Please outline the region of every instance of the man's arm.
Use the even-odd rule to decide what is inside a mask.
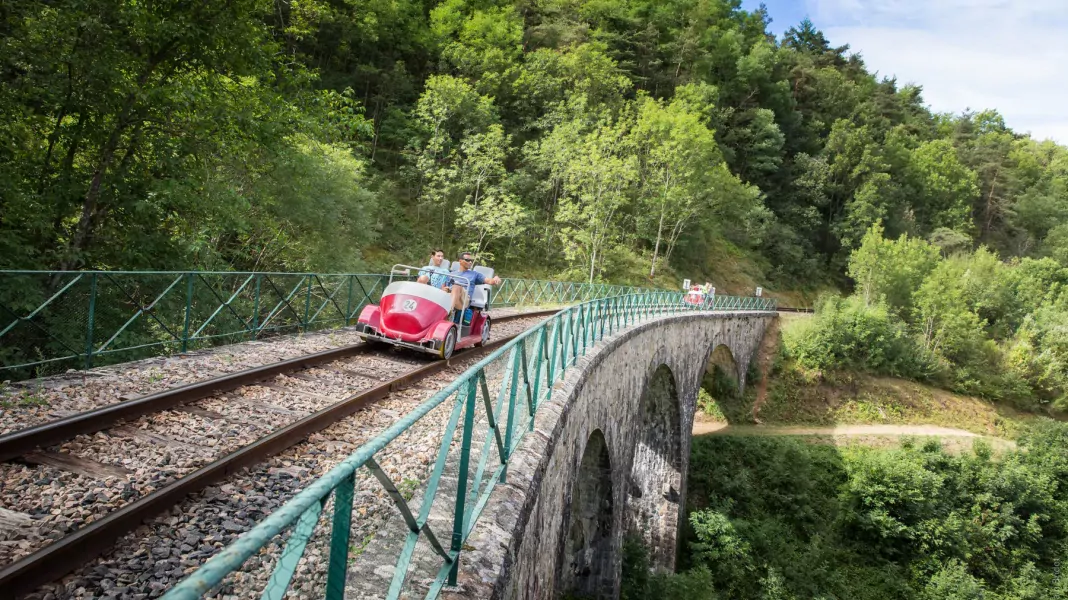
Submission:
[[[496,276],[488,278],[483,274],[478,271],[474,272],[476,276],[474,281],[475,285],[480,285],[484,284],[493,285],[498,285],[502,282],[501,278]]]

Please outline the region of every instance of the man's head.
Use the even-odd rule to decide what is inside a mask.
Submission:
[[[431,254],[431,261],[434,266],[441,266],[444,256],[443,250],[438,249],[434,249]]]
[[[460,264],[464,270],[468,270],[472,268],[474,260],[471,252],[462,252],[457,260],[461,263]]]

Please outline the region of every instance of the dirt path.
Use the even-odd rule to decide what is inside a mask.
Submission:
[[[976,439],[983,439],[996,449],[1003,450],[1015,448],[1015,441],[980,435],[969,431],[932,425],[842,425],[821,427],[744,425],[732,426],[721,422],[699,421],[694,424],[693,435],[793,436],[807,436],[829,438],[837,445],[847,445],[853,443],[874,446],[889,446],[897,444],[899,438],[907,436],[926,437],[935,437],[943,439],[947,450],[955,452],[969,448]]]
[[[716,434],[759,435],[769,436],[778,435],[795,435],[864,436],[871,435],[888,436],[928,436],[951,437],[984,437],[975,433],[963,430],[931,425],[842,425],[826,427],[766,426],[753,425],[733,426],[719,422],[698,422],[694,424],[693,435]]]

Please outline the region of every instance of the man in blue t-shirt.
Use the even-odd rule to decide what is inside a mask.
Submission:
[[[452,276],[461,276],[465,279],[452,278],[451,288],[454,309],[461,310],[467,306],[469,298],[473,295],[476,286],[485,284],[492,285],[498,285],[502,282],[500,277],[486,278],[483,274],[473,270],[473,255],[469,252],[463,252],[458,260],[459,268],[452,271]]]
[[[417,282],[428,284],[437,289],[445,289],[449,281],[449,270],[443,266],[444,254],[441,249],[436,249],[431,252],[429,264],[419,271]]]

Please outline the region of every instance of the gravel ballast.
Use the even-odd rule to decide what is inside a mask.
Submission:
[[[195,403],[198,413],[171,411],[146,416],[117,429],[79,437],[48,450],[129,470],[128,476],[101,479],[48,467],[13,464],[0,464],[2,507],[19,515],[30,515],[32,525],[0,530],[0,565],[14,561],[59,537],[275,429],[343,398],[426,363],[426,359],[402,351],[353,357],[233,391]],[[460,360],[457,365],[360,411],[268,461],[201,492],[122,539],[111,552],[63,580],[29,596],[33,598],[155,598],[320,475],[448,383],[475,360]],[[396,484],[413,488],[424,478],[436,455],[448,402],[428,415],[376,457]],[[391,501],[367,470],[358,472],[353,542],[356,547],[393,508]],[[494,325],[494,338],[515,334],[544,319],[540,317]],[[234,579],[235,589],[263,589],[259,577],[270,570],[258,567]],[[323,552],[318,543],[310,547],[302,568],[313,574],[316,555]],[[268,552],[251,561],[265,567],[277,556]],[[312,576],[302,585],[316,586],[322,583]]]
[[[275,337],[262,341],[252,341],[103,367],[44,378],[0,385],[0,435],[63,417],[179,386],[339,347],[360,343],[361,339],[352,327]],[[493,309],[492,315],[498,318],[524,312],[515,308]]]

